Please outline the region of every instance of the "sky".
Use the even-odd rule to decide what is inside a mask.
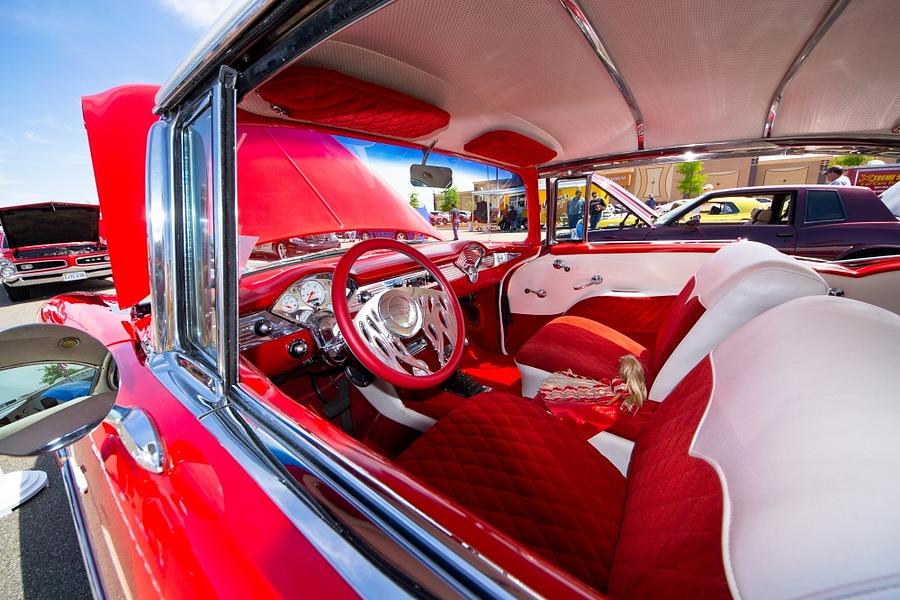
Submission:
[[[0,206],[47,201],[97,203],[97,198],[81,111],[80,96],[94,94],[126,83],[165,83],[228,4],[229,0],[0,0],[0,55],[5,56],[0,111]]]

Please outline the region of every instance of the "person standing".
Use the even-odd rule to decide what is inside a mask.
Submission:
[[[834,165],[825,170],[825,178],[829,185],[842,186],[850,186],[852,185],[849,178],[843,174],[843,168],[838,165]]]
[[[519,228],[518,217],[518,211],[514,205],[510,204],[508,212],[508,218],[509,230],[515,231]]]
[[[649,208],[654,209],[656,208],[657,204],[657,202],[653,194],[650,194],[647,199],[646,204]]]
[[[577,189],[573,198],[569,203],[567,207],[567,216],[569,223],[569,228],[574,229],[577,223],[581,218],[584,212],[584,199],[581,190]]]
[[[458,230],[460,222],[460,212],[457,206],[453,205],[450,211],[450,218],[453,232],[454,240],[458,240]]]
[[[597,192],[593,192],[589,206],[590,216],[590,229],[592,230],[596,229],[602,215],[605,205],[604,201],[599,196]]]

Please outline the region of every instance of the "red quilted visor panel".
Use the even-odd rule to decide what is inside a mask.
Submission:
[[[398,458],[397,463],[414,476],[455,501],[491,525],[602,592],[606,588],[624,505],[625,480],[614,466],[568,427],[535,404],[509,394],[493,392],[470,398],[427,431]]]
[[[493,130],[485,133],[471,140],[464,145],[464,151],[519,167],[530,167],[550,161],[558,155],[556,151],[524,135],[509,130]]]
[[[362,132],[406,139],[419,139],[447,126],[451,117],[446,111],[408,95],[327,69],[296,66],[287,69],[261,88],[260,95],[263,99],[285,110],[291,119]]]

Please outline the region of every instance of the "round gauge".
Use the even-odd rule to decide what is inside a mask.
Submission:
[[[285,312],[290,314],[295,312],[299,309],[300,305],[299,299],[293,294],[286,294],[281,297],[280,306]]]
[[[310,279],[302,282],[299,290],[301,299],[309,306],[316,307],[326,304],[328,299],[326,287],[319,281],[315,279]]]

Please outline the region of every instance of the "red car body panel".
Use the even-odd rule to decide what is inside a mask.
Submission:
[[[119,304],[126,307],[136,304],[149,294],[150,286],[148,258],[145,185],[148,130],[158,119],[152,112],[157,85],[130,85],[115,88],[97,95],[81,98],[99,200],[104,218],[104,233],[107,239]]]
[[[119,581],[130,597],[142,598],[167,597],[271,598],[296,596],[300,592],[311,597],[356,598],[354,591],[211,434],[156,378],[141,362],[134,338],[124,332],[121,314],[111,310],[111,296],[100,302],[88,295],[57,297],[41,310],[41,320],[86,329],[108,346],[120,370],[120,387],[116,402],[123,407],[139,407],[148,413],[164,442],[167,460],[164,473],[155,476],[135,464],[112,427],[105,423],[70,448],[70,455],[87,482],[87,493],[80,497],[93,548],[106,584]],[[119,597],[123,590],[106,589],[110,596]],[[310,577],[298,577],[302,573],[315,573]]]

